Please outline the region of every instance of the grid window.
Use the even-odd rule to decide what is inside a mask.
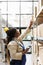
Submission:
[[[38,2],[34,2],[34,3],[33,2],[21,2],[21,4],[20,4],[20,2],[7,2],[7,0],[3,0],[3,1],[6,1],[6,2],[3,2],[1,3],[1,14],[8,14],[6,15],[8,20],[7,20],[7,23],[9,27],[11,26],[11,27],[19,27],[20,26],[20,27],[27,27],[28,24],[28,25],[30,20],[31,20],[32,17],[32,9],[33,9],[33,6],[35,6],[38,5]],[[6,18],[3,19],[6,21]],[[8,1],[12,1],[12,0],[8,0]],[[26,1],[26,0],[23,0],[23,1]],[[21,8],[20,8],[20,5],[21,5]],[[16,14],[18,14],[17,16]],[[19,0],[16,1],[19,1]],[[13,1],[15,1],[13,0]],[[11,14],[9,15],[9,14]],[[22,0],[21,0],[22,1]],[[29,0],[28,0],[29,1]],[[34,5],[33,4],[34,4]],[[8,7],[8,8],[7,8]],[[21,15],[20,14],[21,14]],[[20,15],[20,16],[19,16]],[[20,18],[21,18],[21,19]],[[17,24],[18,24],[18,25]],[[25,24],[25,25],[24,25]],[[17,25],[17,26],[16,26]]]

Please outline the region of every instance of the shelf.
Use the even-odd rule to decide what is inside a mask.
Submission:
[[[39,23],[37,24],[39,25],[43,23],[43,7],[39,10],[41,11],[37,14],[35,24]]]
[[[43,44],[43,41],[41,40],[37,41],[41,44]]]
[[[38,43],[43,44],[43,37],[38,37],[36,40]]]
[[[37,38],[33,37],[33,40],[39,42],[37,43],[43,44],[43,37],[35,37]]]

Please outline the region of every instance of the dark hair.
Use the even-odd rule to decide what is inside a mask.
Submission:
[[[11,29],[6,32],[7,34],[7,40],[8,44],[15,36],[16,30],[17,29],[13,28]]]

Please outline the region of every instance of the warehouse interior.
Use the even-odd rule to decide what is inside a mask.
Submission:
[[[12,28],[17,28],[20,32],[22,34],[30,23],[30,20],[33,20],[33,24],[31,30],[31,31],[23,40],[23,42],[26,49],[29,45],[30,48],[26,55],[26,58],[27,60],[25,65],[43,65],[43,0],[0,0],[0,65],[9,65],[9,62],[4,62],[5,60],[5,42],[4,44],[3,39],[7,38],[6,37],[6,34],[4,30],[5,27]]]

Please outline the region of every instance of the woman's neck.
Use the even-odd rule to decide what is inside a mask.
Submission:
[[[19,39],[15,37],[14,40],[17,40],[19,43],[20,41],[22,45],[23,43],[23,42],[18,40]]]

